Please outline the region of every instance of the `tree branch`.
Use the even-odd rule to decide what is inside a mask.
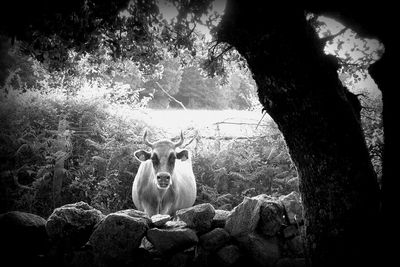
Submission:
[[[219,122],[213,123],[214,125],[225,124],[241,125],[256,125],[257,127],[261,125],[259,124],[261,123],[253,123],[237,122],[227,122],[221,121],[223,122]],[[263,124],[261,126],[269,127],[268,126],[270,125]]]
[[[256,129],[260,126],[261,122],[267,113],[265,110],[264,113],[262,117],[258,123],[255,129]]]
[[[233,48],[233,47],[234,46],[230,45],[228,46],[218,55],[212,58],[211,62],[215,61],[216,60],[220,57],[222,56],[227,52]]]
[[[178,100],[172,96],[157,82],[155,82],[164,93],[170,98],[180,105],[185,111],[187,110],[183,104],[183,103]]]
[[[333,40],[333,39],[342,34],[347,30],[349,29],[346,27],[344,28],[337,33],[332,35],[326,36],[328,37],[321,38],[322,41],[326,43],[329,41]]]
[[[185,148],[193,142],[198,136],[198,132],[197,130],[195,134],[189,142],[183,146],[181,147],[184,148]]]

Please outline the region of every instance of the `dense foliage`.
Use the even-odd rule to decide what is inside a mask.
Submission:
[[[255,108],[254,99],[250,99],[254,83],[238,69],[227,84],[221,85],[214,79],[203,77],[198,69],[191,67],[182,70],[173,57],[162,63],[159,71],[152,75],[144,74],[133,61],[113,59],[104,55],[100,57],[88,54],[79,56],[71,51],[69,57],[71,69],[50,72],[45,65],[30,57],[18,53],[18,44],[5,50],[9,73],[2,86],[0,118],[2,127],[0,131],[1,179],[1,212],[9,210],[23,210],[46,216],[56,207],[63,204],[83,200],[106,213],[132,207],[131,192],[132,181],[139,165],[132,153],[140,147],[144,128],[150,127],[143,119],[144,108],[160,102],[165,93],[151,94],[149,90],[159,85],[169,94],[181,99],[188,108]],[[216,139],[208,135],[200,136],[188,148],[194,151],[194,168],[198,183],[198,202],[208,201],[219,207],[230,209],[245,196],[263,192],[279,194],[290,191],[286,181],[296,176],[281,135],[272,123],[268,134],[255,132],[253,137],[246,139],[226,139],[223,135]],[[149,129],[157,135],[153,138],[168,137],[164,129]],[[192,97],[191,104],[183,99],[199,93],[198,100]],[[191,136],[196,129],[192,127],[182,130]],[[216,92],[208,97],[202,90],[211,84],[208,93]],[[197,78],[198,83],[193,83],[193,76]],[[190,84],[197,84],[196,91]],[[239,89],[247,86],[248,91]],[[219,149],[210,150],[210,146]],[[168,102],[173,100],[167,96]]]
[[[112,113],[117,108],[123,108],[123,104],[115,104],[100,98],[89,99],[79,94],[71,96],[50,92],[44,95],[43,90],[35,92],[14,90],[1,97],[1,122],[3,126],[1,133],[1,199],[1,211],[15,209],[28,211],[46,216],[58,205],[83,200],[106,213],[132,207],[131,194],[132,181],[139,165],[132,153],[141,146],[142,133],[147,125],[140,118],[140,111],[125,107],[133,116]],[[253,137],[255,139],[233,140],[199,138],[188,148],[194,151],[194,168],[198,183],[198,202],[208,201],[219,207],[229,204],[223,208],[229,209],[240,201],[244,195],[252,195],[263,192],[281,194],[296,189],[286,182],[296,174],[285,148],[283,139],[276,128],[272,127],[268,135]],[[57,202],[57,189],[53,186],[57,179],[63,179]],[[163,129],[150,129],[160,137]],[[216,147],[217,143],[221,148],[209,150],[209,145]],[[143,103],[135,102],[137,108]]]

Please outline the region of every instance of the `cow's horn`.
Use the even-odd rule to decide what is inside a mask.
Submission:
[[[175,142],[175,147],[178,147],[182,145],[184,140],[182,131],[181,131],[180,135],[180,139],[176,144]]]
[[[147,138],[147,132],[148,134],[147,130],[146,130],[143,137],[143,140],[146,145],[152,148],[153,146],[153,144],[148,141]]]

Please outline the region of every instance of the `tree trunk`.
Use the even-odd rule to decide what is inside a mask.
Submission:
[[[377,180],[368,153],[360,122],[359,103],[355,96],[342,86],[337,76],[337,65],[334,59],[323,54],[322,45],[315,32],[305,19],[304,9],[268,8],[250,6],[242,1],[229,1],[218,34],[219,41],[226,42],[234,46],[246,60],[256,82],[261,103],[278,125],[284,136],[292,158],[298,170],[300,178],[300,189],[305,210],[306,228],[306,243],[309,262],[311,266],[342,266],[352,264],[360,265],[362,261],[371,262],[366,256],[373,255],[371,249],[374,238],[375,224],[379,214],[379,190]]]

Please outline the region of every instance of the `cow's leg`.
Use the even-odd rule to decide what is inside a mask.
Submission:
[[[163,202],[161,206],[160,204],[160,214],[167,214],[171,215],[171,212],[173,204],[172,202]]]
[[[142,205],[143,208],[145,213],[150,217],[159,213],[158,211],[159,209],[158,210],[158,205],[154,205],[153,203],[153,205],[149,203],[143,202]]]
[[[168,214],[172,216],[173,216],[176,208],[176,204],[177,199],[175,197],[174,191],[170,188],[163,196],[163,197],[160,204],[160,213],[163,214]]]

